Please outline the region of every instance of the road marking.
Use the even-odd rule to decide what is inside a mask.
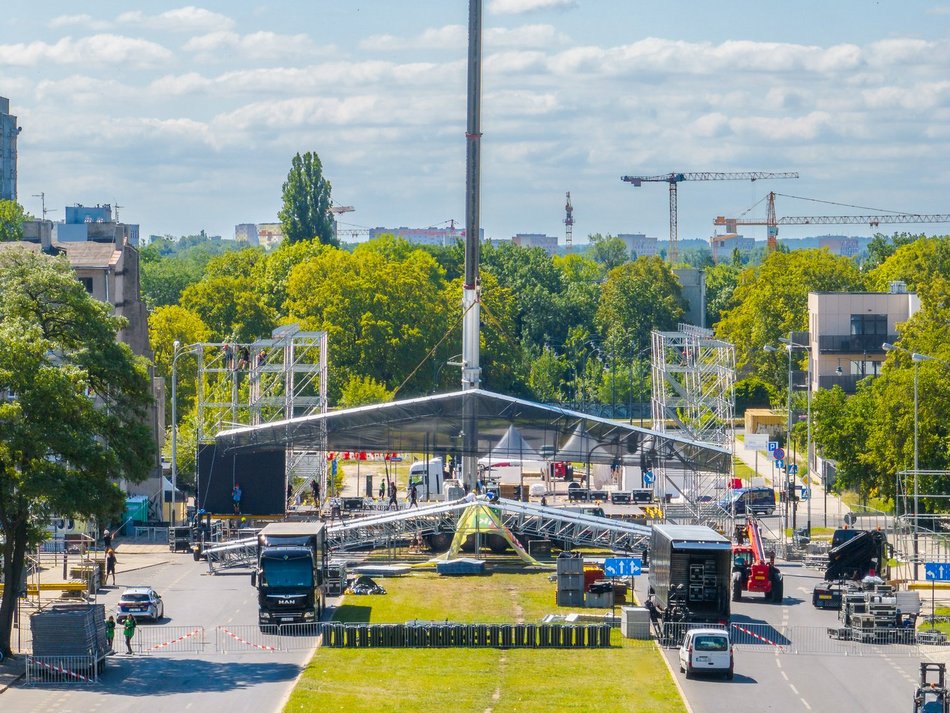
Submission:
[[[780,672],[780,673],[787,682],[789,679],[788,675],[783,671]]]
[[[794,694],[798,696],[799,695],[800,695],[798,690],[795,686],[794,684],[789,684],[790,687]]]
[[[812,708],[804,698],[800,698],[801,701],[804,706],[809,710],[813,709]]]
[[[782,664],[780,658],[777,658],[775,659],[777,667],[780,669],[782,668]]]

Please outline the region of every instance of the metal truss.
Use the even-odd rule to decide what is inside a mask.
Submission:
[[[681,323],[676,332],[653,331],[652,336],[652,413],[654,429],[662,433],[679,430],[698,442],[713,444],[734,453],[734,412],[735,354],[734,345],[714,338],[713,331]],[[724,512],[713,504],[722,497],[722,475],[685,467],[676,480],[661,464],[659,468],[664,485],[671,485],[683,498],[683,507],[670,510],[680,521],[698,524],[722,524]]]
[[[211,442],[219,431],[243,425],[254,426],[327,412],[327,333],[323,331],[303,331],[294,324],[275,328],[271,338],[248,343],[227,342],[198,344],[195,349],[198,364],[197,385],[197,435],[199,443]],[[298,480],[298,491],[304,489],[314,477],[323,482],[326,466],[325,458],[326,442],[325,434],[308,448],[288,448],[287,473],[290,482]]]
[[[256,560],[257,544],[257,537],[253,537],[231,541],[204,548],[203,552],[206,556],[209,567],[209,571],[213,574],[222,570],[234,568],[246,568],[252,566]]]

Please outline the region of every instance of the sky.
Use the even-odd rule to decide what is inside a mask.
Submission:
[[[506,238],[525,232],[564,236],[565,192],[571,191],[577,244],[591,234],[643,233],[666,240],[669,231],[668,186],[652,182],[637,188],[620,181],[622,175],[679,172],[798,171],[798,180],[686,182],[679,185],[679,238],[709,238],[716,216],[763,218],[765,193],[775,190],[778,216],[863,214],[870,211],[786,197],[793,196],[898,212],[950,214],[950,3],[906,1],[827,0],[648,3],[636,0],[484,0],[483,22],[481,224],[488,238]],[[121,221],[140,224],[142,235],[207,233],[232,238],[236,223],[275,221],[292,155],[314,150],[320,157],[336,204],[355,207],[341,218],[341,229],[465,224],[467,0],[307,0],[133,3],[5,0],[0,33],[0,96],[7,97],[22,129],[18,142],[19,200],[38,216],[42,191],[52,220],[62,220],[64,205],[119,203]],[[870,235],[865,225],[782,228],[779,238],[823,234]],[[911,225],[880,228],[946,234],[946,225]],[[743,231],[762,241],[764,226]]]

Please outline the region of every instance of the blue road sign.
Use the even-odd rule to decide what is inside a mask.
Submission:
[[[779,459],[778,459],[774,461],[775,465],[776,468],[780,469],[784,468],[785,464],[783,460]]]
[[[767,450],[771,453],[778,449],[778,442],[776,441],[769,441]]]
[[[810,499],[810,491],[808,487],[802,487],[800,493],[800,500],[804,501]]]
[[[771,452],[773,456],[776,460],[783,460],[785,455],[785,451],[781,448],[777,448]]]
[[[950,581],[950,563],[925,563],[925,579],[928,581]]]
[[[636,576],[642,574],[642,562],[640,558],[607,558],[604,562],[604,572],[607,577]]]
[[[798,465],[796,464],[790,464],[788,470],[789,475],[794,476],[798,474]]]
[[[652,470],[647,470],[643,472],[643,481],[645,485],[653,485],[655,481],[655,476]]]
[[[338,466],[337,461],[335,458],[331,463],[331,475],[336,476],[338,471]]]

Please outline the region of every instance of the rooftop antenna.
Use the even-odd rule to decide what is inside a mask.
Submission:
[[[45,192],[41,192],[40,194],[32,194],[32,197],[41,197],[41,205],[42,219],[45,220],[48,213],[55,212],[53,211],[57,209],[46,209],[45,204]]]
[[[114,207],[115,211],[114,220],[117,223],[119,223],[119,210],[120,208],[124,208],[126,206],[121,206],[116,202],[118,201],[114,201]]]

